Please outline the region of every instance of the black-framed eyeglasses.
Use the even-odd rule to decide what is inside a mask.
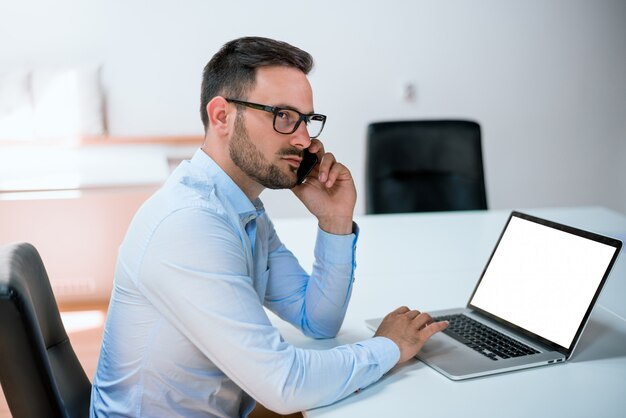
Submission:
[[[310,114],[303,114],[294,109],[282,107],[278,107],[259,104],[228,98],[226,98],[226,101],[251,108],[268,112],[274,114],[273,123],[273,127],[276,132],[283,134],[292,134],[297,130],[301,122],[304,121],[310,138],[312,139],[318,137],[322,131],[326,121],[326,115],[312,113]]]

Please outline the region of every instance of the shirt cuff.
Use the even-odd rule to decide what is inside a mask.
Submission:
[[[358,344],[369,350],[372,354],[378,364],[381,377],[397,364],[400,358],[400,351],[397,345],[391,340],[385,337],[374,337],[374,338],[360,342]]]
[[[326,232],[318,227],[317,238],[315,250],[315,257],[333,264],[349,264],[354,262],[354,254],[359,233],[359,228],[357,224],[353,222],[353,233],[345,235],[337,235]]]

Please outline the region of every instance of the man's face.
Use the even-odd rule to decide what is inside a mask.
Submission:
[[[293,134],[286,135],[276,132],[273,127],[273,113],[247,108],[245,112],[239,109],[235,122],[233,134],[229,146],[230,157],[235,165],[249,177],[266,188],[275,189],[293,188],[297,179],[296,173],[301,161],[302,151],[310,145],[310,138],[303,122]],[[265,67],[257,70],[256,85],[245,100],[250,102],[273,106],[291,107],[303,113],[309,113],[313,111],[311,87],[305,75],[297,69],[285,67]]]
[[[278,164],[268,161],[260,150],[250,138],[246,129],[244,120],[243,113],[239,112],[236,118],[234,132],[229,147],[229,152],[232,160],[245,174],[264,187],[271,189],[280,189],[291,188],[296,185],[296,178],[295,174],[283,171]],[[296,148],[289,148],[281,149],[278,153],[284,155],[299,156],[300,152]]]

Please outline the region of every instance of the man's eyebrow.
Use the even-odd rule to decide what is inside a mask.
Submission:
[[[315,114],[315,111],[314,110],[309,113],[306,113],[301,111],[295,107],[291,106],[287,104],[277,104],[279,105],[275,105],[274,107],[286,109],[296,111],[304,115],[310,115]]]

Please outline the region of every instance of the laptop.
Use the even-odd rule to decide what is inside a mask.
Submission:
[[[579,340],[596,301],[622,246],[619,240],[574,228],[513,210],[465,308],[428,312],[437,320],[447,319],[450,323],[448,329],[433,336],[417,355],[420,360],[452,380],[460,380],[538,366],[562,363],[570,358]],[[366,320],[366,326],[375,331],[383,318]]]

